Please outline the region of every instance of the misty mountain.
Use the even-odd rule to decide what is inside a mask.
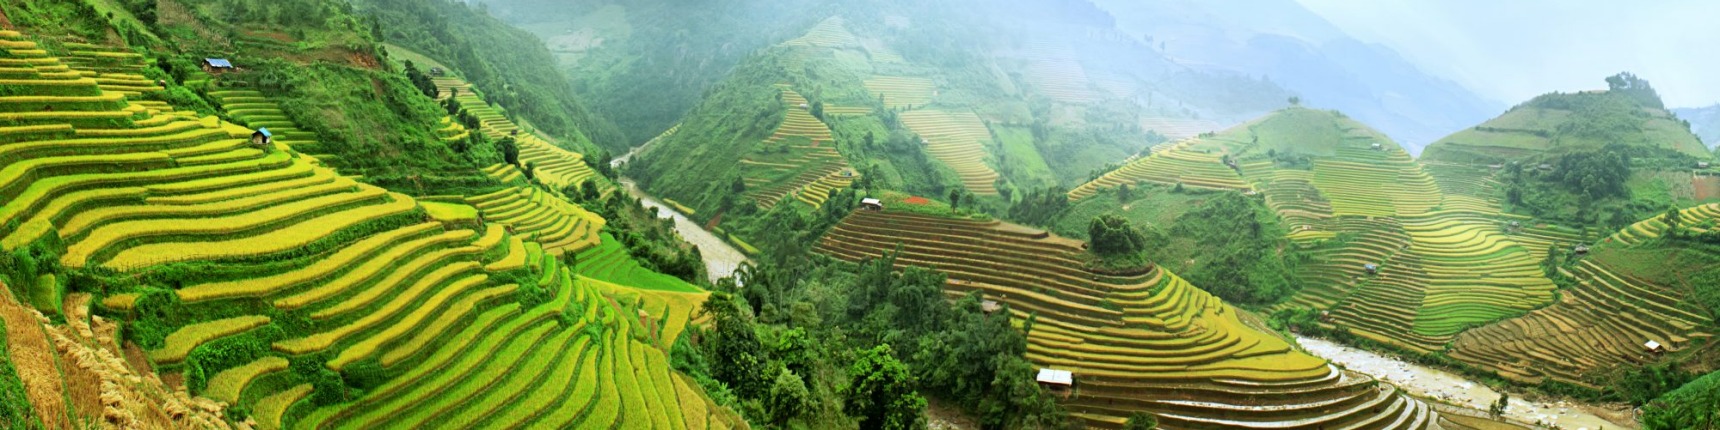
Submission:
[[[1700,108],[1685,108],[1673,109],[1674,113],[1680,118],[1690,123],[1691,131],[1697,135],[1705,145],[1711,148],[1715,148],[1720,141],[1720,104]]]
[[[1442,136],[1485,120],[1505,108],[1499,103],[1485,99],[1451,81],[1427,73],[1391,49],[1355,39],[1291,0],[1245,0],[1136,2],[1121,0],[1094,0],[1115,17],[1119,29],[1157,46],[1167,58],[1194,69],[1262,76],[1299,95],[1307,106],[1340,110],[1388,133],[1413,153]]]

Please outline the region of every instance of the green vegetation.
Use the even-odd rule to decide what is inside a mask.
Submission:
[[[362,0],[353,2],[376,20],[382,38],[453,66],[491,102],[504,108],[512,115],[540,128],[578,150],[595,152],[598,148],[619,152],[628,145],[619,129],[581,104],[540,39],[527,32],[511,27],[481,11],[472,9],[463,2],[442,0],[428,1],[400,0]]]
[[[1691,382],[1654,400],[1644,407],[1641,421],[1644,429],[1655,430],[1710,428],[1720,425],[1720,373],[1713,373]]]

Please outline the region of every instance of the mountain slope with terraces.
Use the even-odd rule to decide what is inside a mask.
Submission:
[[[632,268],[623,276],[568,268],[558,256],[600,247],[603,219],[548,190],[490,183],[493,191],[430,202],[380,188],[299,149],[328,148],[276,107],[279,99],[243,89],[247,76],[211,76],[203,83],[228,116],[252,125],[280,130],[271,142],[252,136],[255,129],[140,97],[165,90],[138,84],[108,63],[76,61],[94,48],[14,31],[0,31],[16,92],[0,98],[0,225],[0,266],[12,362],[52,357],[25,368],[58,367],[60,371],[19,373],[36,414],[53,428],[74,428],[70,421],[113,427],[373,428],[379,426],[415,427],[436,422],[485,427],[626,425],[668,428],[747,428],[740,416],[713,403],[698,384],[669,368],[668,352],[708,293],[683,283],[674,291],[636,289],[631,283],[657,276],[623,253],[609,259]],[[33,330],[54,334],[58,347],[17,335]],[[467,204],[483,218],[439,216]],[[146,68],[143,56],[112,56]],[[544,173],[565,174],[546,159]],[[465,175],[487,176],[473,165]],[[482,132],[503,133],[488,122]]]
[[[1262,330],[1259,318],[1240,312],[1161,268],[1123,276],[1096,273],[1083,269],[1081,243],[1028,228],[992,221],[938,217],[888,211],[857,211],[828,233],[818,244],[818,251],[847,261],[877,258],[901,249],[895,264],[931,266],[950,274],[945,293],[957,297],[977,290],[988,299],[1007,304],[1016,320],[1030,321],[1028,358],[1039,365],[1074,372],[1077,388],[1063,403],[1090,427],[1120,428],[1131,411],[1153,411],[1165,428],[1337,428],[1435,428],[1438,414],[1386,384],[1331,366],[1323,360],[1295,351],[1286,341]]]

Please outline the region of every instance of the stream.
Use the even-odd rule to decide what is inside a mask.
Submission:
[[[1370,375],[1378,379],[1395,385],[1417,397],[1486,412],[1489,405],[1500,397],[1500,393],[1481,383],[1450,372],[1400,360],[1395,358],[1321,339],[1296,336],[1296,340],[1308,352],[1351,370]],[[1544,401],[1513,397],[1505,414],[1506,419],[1518,424],[1530,425],[1540,423],[1544,427],[1556,426],[1568,430],[1631,429],[1639,427],[1633,422],[1615,422],[1598,416],[1593,412],[1606,410],[1600,406],[1567,400]]]
[[[704,260],[709,278],[713,283],[718,279],[732,275],[741,264],[748,261],[746,255],[673,208],[666,205],[639,189],[633,181],[623,177],[619,182],[628,193],[641,200],[644,207],[656,209],[659,218],[673,218],[675,229],[684,240],[698,248]]]

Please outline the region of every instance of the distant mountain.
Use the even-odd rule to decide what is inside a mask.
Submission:
[[[1697,135],[1706,146],[1713,148],[1720,144],[1720,103],[1712,106],[1701,108],[1683,108],[1675,109],[1671,111],[1681,119],[1690,123],[1691,131]]]
[[[1094,0],[1115,17],[1119,29],[1146,41],[1180,64],[1201,70],[1226,71],[1265,78],[1299,95],[1307,106],[1340,110],[1393,136],[1413,153],[1439,137],[1479,122],[1503,107],[1496,102],[1487,100],[1453,82],[1427,73],[1388,48],[1357,40],[1291,0],[1182,0],[1143,2],[1120,0]]]
[[[1634,156],[1659,158],[1684,156],[1707,159],[1712,155],[1676,116],[1661,107],[1657,96],[1646,101],[1635,97],[1626,90],[1546,94],[1519,105],[1496,118],[1441,139],[1428,147],[1422,158],[1437,161],[1468,163],[1494,163],[1527,159],[1538,155],[1566,153],[1576,150],[1597,149],[1611,144],[1640,149]]]

